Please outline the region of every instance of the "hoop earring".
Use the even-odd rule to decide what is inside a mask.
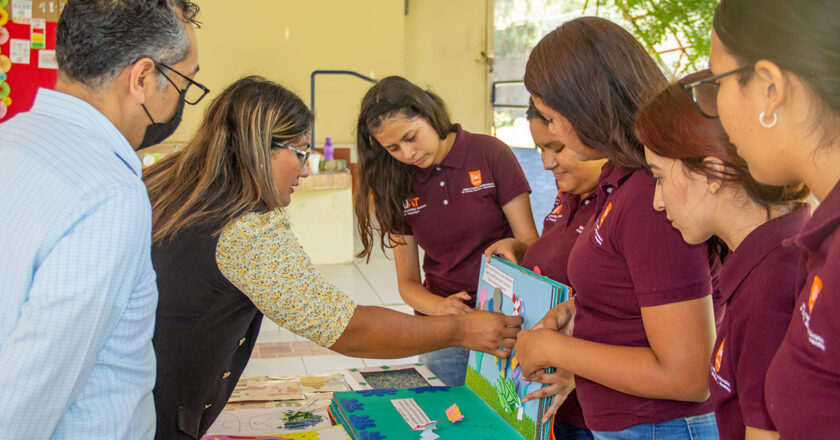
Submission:
[[[766,114],[765,112],[761,112],[759,116],[759,122],[763,128],[771,128],[775,126],[777,124],[778,120],[777,114],[775,112],[772,114],[772,118],[771,122],[765,122],[765,118]]]

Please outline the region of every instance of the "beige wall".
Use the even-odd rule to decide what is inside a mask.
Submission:
[[[195,132],[206,106],[223,88],[242,76],[250,74],[263,75],[288,87],[310,104],[310,75],[313,70],[322,69],[354,70],[367,75],[404,74],[404,2],[399,0],[238,0],[234,2],[221,0],[204,0],[199,2],[203,27],[197,31],[201,71],[196,79],[213,90],[198,106],[186,108],[182,125],[170,141],[185,141]],[[320,143],[326,135],[340,143],[350,142],[359,102],[370,84],[356,78],[318,77],[316,111],[317,111],[316,134]]]
[[[492,16],[492,0],[409,0],[409,13],[405,21],[405,69],[407,78],[424,87],[429,87],[441,96],[447,104],[455,122],[461,123],[467,131],[490,133],[489,87],[487,66],[481,54],[488,51],[488,21],[488,15]]]
[[[238,0],[234,2],[222,0],[201,0],[200,4],[203,27],[197,31],[201,71],[196,79],[211,88],[211,94],[197,106],[186,106],[183,124],[169,141],[184,142],[194,133],[210,100],[229,84],[244,75],[259,74],[287,86],[310,104],[310,73],[317,69],[355,70],[367,76],[403,75],[424,87],[431,87],[446,101],[455,120],[471,131],[489,133],[489,96],[486,66],[480,54],[487,49],[487,14],[492,0],[409,0],[409,14],[405,16],[405,0]],[[319,76],[317,81],[316,124],[316,141],[319,145],[327,135],[333,137],[334,143],[351,145],[360,99],[371,84],[353,77]]]

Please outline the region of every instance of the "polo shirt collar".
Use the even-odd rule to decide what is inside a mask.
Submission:
[[[464,167],[468,153],[468,146],[471,134],[463,130],[460,124],[454,124],[452,131],[456,132],[456,138],[450,150],[441,163],[437,165],[433,165],[424,169],[416,169],[414,175],[417,180],[422,183],[428,180],[434,170],[438,167],[443,167],[455,169],[461,169]]]
[[[814,212],[811,219],[793,241],[801,248],[811,253],[816,252],[828,237],[840,227],[840,182],[838,182],[827,196],[820,204]]]
[[[613,167],[612,161],[607,161],[602,168],[599,178],[597,191],[600,191],[602,196],[606,197],[608,195],[615,189],[621,186],[636,170],[626,170]]]
[[[721,296],[724,303],[728,303],[732,295],[755,267],[776,247],[788,245],[787,239],[797,234],[810,215],[810,207],[806,204],[794,211],[766,222],[755,229],[746,237],[736,250],[730,253],[726,259],[719,279]]]
[[[98,145],[90,145],[91,149],[102,145],[107,146],[106,152],[114,153],[135,175],[140,176],[142,171],[142,167],[139,157],[123,135],[104,114],[87,102],[71,95],[45,88],[39,88],[31,112],[44,115],[54,120],[60,120],[79,127],[95,136],[103,138],[104,142]]]

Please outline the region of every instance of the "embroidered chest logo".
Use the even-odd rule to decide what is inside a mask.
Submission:
[[[598,245],[603,245],[603,237],[601,233],[601,227],[612,209],[612,203],[610,202],[606,207],[595,225],[594,232],[594,236],[596,241]]]
[[[812,330],[810,325],[814,306],[823,288],[823,282],[819,276],[815,276],[811,288],[809,297],[807,303],[803,302],[800,306],[800,311],[804,325],[808,334],[808,342],[815,347],[823,351],[826,349],[825,340],[822,336],[816,333]]]
[[[731,393],[732,388],[730,383],[719,374],[722,363],[726,338],[723,338],[714,358],[714,364],[710,369],[710,373],[716,384],[726,391],[727,393]]]
[[[476,170],[474,171],[469,171],[468,174],[471,186],[463,188],[462,187],[461,194],[466,194],[488,189],[495,188],[495,182],[489,182],[485,183],[482,177],[481,170]]]
[[[560,214],[562,210],[563,206],[564,205],[560,204],[550,213],[553,215],[560,215]]]
[[[470,171],[469,174],[471,184],[475,187],[481,186],[482,182],[481,171],[479,170],[475,170],[477,171]]]
[[[426,207],[426,204],[420,204],[420,197],[413,197],[407,199],[403,202],[404,216],[407,216],[419,214],[422,209]]]

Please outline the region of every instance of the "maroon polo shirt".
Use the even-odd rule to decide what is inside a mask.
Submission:
[[[545,225],[551,225],[550,229],[544,225],[543,232],[539,239],[531,245],[525,254],[521,262],[521,266],[531,269],[539,267],[542,275],[567,285],[570,285],[566,269],[573,244],[583,231],[585,225],[594,214],[596,207],[595,199],[598,192],[592,192],[583,200],[577,195],[569,193],[559,193],[552,212],[545,218]],[[555,420],[584,428],[586,427],[582,410],[574,390],[557,411]]]
[[[720,277],[720,288],[727,310],[718,332],[710,368],[710,392],[721,439],[744,439],[746,426],[767,430],[776,430],[765,405],[764,386],[766,371],[782,340],[789,323],[799,288],[796,277],[801,251],[791,243],[784,245],[784,241],[797,234],[810,217],[809,206],[804,206],[798,210],[772,220],[754,229],[725,261]]]
[[[557,222],[560,217],[560,212],[557,208],[562,204],[563,192],[558,190],[558,193],[555,199],[553,206],[551,210],[544,219],[542,233],[544,234],[554,226]]]
[[[568,266],[569,278],[576,291],[575,299],[576,313],[573,336],[591,341],[620,346],[649,347],[641,315],[641,307],[650,307],[700,298],[712,294],[712,278],[706,245],[687,245],[662,212],[653,209],[654,182],[649,172],[643,169],[627,171],[616,169],[608,162],[602,170],[597,191],[596,213],[573,246]],[[589,428],[598,431],[618,431],[638,424],[659,423],[677,418],[705,414],[712,411],[711,402],[695,403],[652,399],[625,394],[578,376],[575,380],[579,399]]]
[[[526,252],[521,262],[521,266],[531,269],[538,265],[542,275],[570,286],[567,270],[568,261],[573,245],[583,231],[584,227],[595,213],[597,192],[594,191],[583,200],[577,195],[566,193],[560,195],[551,214],[546,219],[547,223],[550,216],[552,226],[549,230],[544,229],[540,238],[531,245]]]
[[[803,252],[804,268],[808,272],[794,307],[792,319],[777,353],[770,365],[765,382],[765,397],[770,416],[782,439],[840,439],[840,182],[821,203],[794,241]]]
[[[444,297],[460,291],[467,291],[472,297],[468,304],[473,307],[483,251],[493,243],[504,238],[512,237],[511,229],[501,208],[519,195],[530,192],[529,184],[515,156],[509,147],[495,137],[469,133],[456,124],[453,129],[457,134],[452,148],[440,164],[424,169],[415,169],[412,185],[413,195],[404,204],[405,235],[412,235],[425,254],[423,264],[426,288],[433,293]]]

